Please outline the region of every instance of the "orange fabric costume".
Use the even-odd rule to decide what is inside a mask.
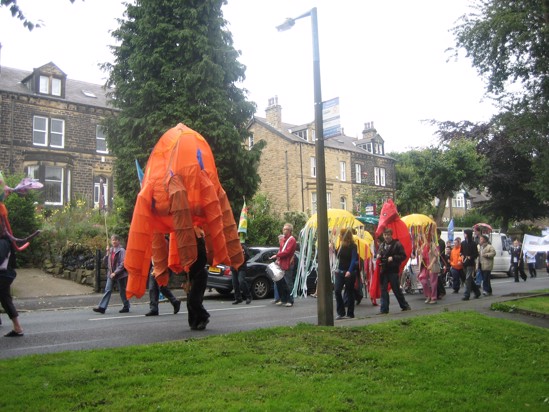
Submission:
[[[125,261],[125,266],[129,274],[126,292],[128,298],[143,296],[146,289],[151,257],[154,265],[154,275],[159,285],[166,286],[168,281],[168,268],[177,273],[188,270],[197,257],[196,234],[203,230],[206,236],[206,243],[208,250],[208,262],[214,265],[222,263],[235,267],[243,265],[243,256],[236,225],[228,199],[219,181],[213,155],[207,142],[200,134],[182,124],[178,124],[163,135],[154,148],[147,163],[141,189],[136,202],[128,238]],[[170,233],[169,251],[164,237]]]

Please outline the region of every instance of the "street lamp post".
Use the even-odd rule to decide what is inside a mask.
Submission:
[[[317,313],[319,325],[334,326],[333,307],[333,295],[329,262],[328,228],[326,186],[325,159],[324,147],[323,124],[319,52],[317,10],[315,8],[295,18],[288,18],[284,23],[277,27],[277,31],[285,31],[294,26],[296,20],[311,16],[312,27],[313,53],[315,126],[316,146],[316,157],[317,219],[317,271],[318,275],[317,292]]]

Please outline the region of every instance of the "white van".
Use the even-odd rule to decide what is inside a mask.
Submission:
[[[492,273],[503,274],[509,276],[513,276],[511,270],[510,271],[511,261],[510,250],[511,242],[507,235],[496,230],[494,230],[490,235],[490,242],[496,251],[496,255],[494,259],[494,265]],[[463,229],[454,230],[454,239],[459,236],[463,241],[464,237]],[[446,242],[448,238],[447,230],[441,230],[441,238]]]

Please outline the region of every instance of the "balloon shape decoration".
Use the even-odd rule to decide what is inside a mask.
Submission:
[[[169,279],[168,268],[177,273],[188,270],[197,258],[196,233],[203,231],[206,236],[209,263],[215,265],[222,263],[236,268],[243,264],[243,255],[233,214],[225,192],[219,181],[213,154],[206,140],[197,132],[182,124],[178,124],[163,135],[154,148],[147,162],[142,183],[142,188],[137,197],[127,243],[125,266],[128,272],[127,297],[142,297],[145,291],[152,257],[154,265],[154,276],[160,286],[167,285]],[[165,239],[166,233],[170,235],[169,247]]]
[[[14,237],[8,217],[8,211],[4,203],[5,198],[12,193],[15,193],[19,195],[25,195],[30,190],[40,189],[43,187],[42,183],[30,178],[25,178],[14,188],[9,187],[5,183],[3,174],[0,171],[0,213],[1,231],[0,235],[8,237],[16,251],[21,251],[26,249],[30,245],[29,241],[34,237],[40,233],[40,230],[36,231],[27,237],[22,239]],[[23,244],[20,247],[19,244]]]

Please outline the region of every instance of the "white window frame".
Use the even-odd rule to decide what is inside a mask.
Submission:
[[[317,212],[317,193],[315,192],[311,192],[311,213],[313,214]]]
[[[254,145],[254,136],[252,135],[251,134],[248,138],[248,149],[252,149],[252,148]]]
[[[39,180],[39,169],[40,171],[39,165],[31,165],[27,167],[27,177],[34,179]]]
[[[380,168],[380,185],[384,187],[386,186],[386,172],[385,168]]]
[[[316,158],[314,157],[310,157],[310,171],[311,177],[316,177]]]
[[[330,207],[331,209],[331,192],[327,192],[326,195],[326,200],[328,210]]]
[[[105,154],[109,153],[109,152],[104,131],[104,127],[101,125],[96,125],[96,152],[99,153],[105,153]],[[104,151],[97,148],[99,147],[98,142],[100,141],[104,141],[104,145],[105,149]]]
[[[344,196],[341,196],[340,199],[340,208],[344,210],[347,210],[347,206],[346,199]]]
[[[56,166],[45,166],[44,185],[44,190],[46,198],[44,203],[47,205],[63,205],[64,193],[64,168]],[[48,200],[47,198],[49,194],[48,191],[48,187],[54,184],[59,186],[59,199],[52,200],[52,199]],[[56,180],[48,177],[48,170],[52,171],[54,169],[61,172],[60,180]]]
[[[340,161],[340,181],[346,181],[346,162],[344,161]]]
[[[62,88],[62,83],[61,79],[56,78],[52,78],[51,81],[51,94],[54,96],[61,96]]]
[[[362,171],[361,164],[357,163],[355,165],[355,182],[360,184],[361,182],[362,184]]]
[[[53,118],[49,118],[44,116],[34,115],[33,118],[33,145],[35,146],[59,148],[64,148],[65,126],[65,120],[61,119]],[[45,121],[45,129],[37,128],[36,121],[40,119]],[[52,136],[59,136],[60,145],[50,143],[52,140]],[[36,138],[37,134],[43,137],[43,142],[38,142]],[[60,130],[53,131],[52,129],[60,125]]]
[[[456,195],[454,199],[452,199],[453,207],[460,208],[464,208],[465,204],[465,199],[463,193],[460,193]]]
[[[374,184],[375,186],[379,186],[380,184],[380,168],[376,167],[374,167]]]
[[[50,78],[47,76],[40,75],[39,78],[39,92],[42,94],[50,94]]]
[[[99,194],[100,182],[95,182],[94,185],[93,194],[94,208],[99,208]],[[108,181],[105,181],[103,184],[104,204],[105,209],[109,206],[108,199]]]

